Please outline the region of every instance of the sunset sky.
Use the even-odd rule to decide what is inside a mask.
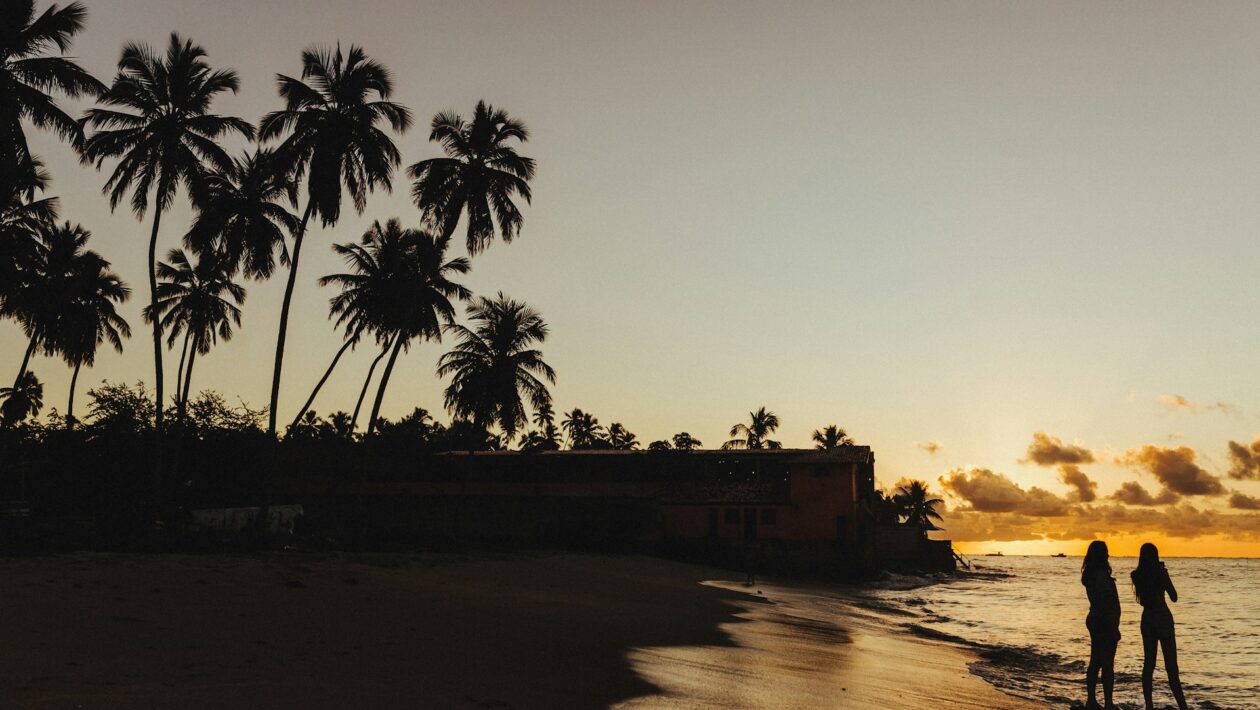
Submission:
[[[300,73],[299,52],[310,45],[359,44],[395,72],[396,99],[414,110],[417,126],[397,140],[405,165],[440,153],[427,139],[428,118],[444,108],[468,114],[481,98],[526,121],[533,137],[521,150],[540,166],[520,237],[477,256],[466,283],[479,293],[503,292],[541,309],[552,330],[543,352],[559,374],[555,409],[584,408],[605,423],[622,422],[645,443],[685,429],[712,447],[751,409],[764,405],[780,415],[785,446],[808,446],[811,430],[835,422],[875,450],[880,483],[920,477],[948,496],[947,533],[971,552],[1078,552],[1097,534],[1123,555],[1152,538],[1170,555],[1260,555],[1260,332],[1253,324],[1260,288],[1260,8],[1254,3],[780,3],[416,2],[412,0],[97,0],[71,53],[106,81],[126,40],[162,45],[173,29],[205,46],[212,64],[238,70],[243,88],[215,109],[254,121],[279,106],[274,75]],[[112,215],[100,189],[106,179],[49,134],[32,132],[68,219],[82,223],[136,294],[124,309],[136,333],[123,357],[107,351],[80,378],[80,395],[101,380],[152,380],[152,363],[138,311],[148,300],[143,258],[149,226],[124,209]],[[375,218],[419,222],[401,169],[394,194],[374,194],[365,213],[307,237],[293,310],[280,413],[288,421],[341,343],[316,278],[343,268],[327,245],[356,240]],[[266,404],[283,279],[249,284],[243,328],[200,362],[192,385]],[[447,343],[423,343],[399,362],[382,413],[394,418],[418,405],[439,413],[443,385],[432,372]],[[374,350],[364,346],[346,359],[314,405],[321,413],[351,409]],[[64,411],[70,369],[45,357],[33,363],[49,406]],[[183,198],[163,222],[160,251],[177,246],[191,214]],[[25,344],[16,325],[0,323],[0,359],[17,369]]]

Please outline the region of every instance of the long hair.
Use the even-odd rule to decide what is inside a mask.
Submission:
[[[1160,563],[1158,549],[1154,544],[1147,542],[1140,547],[1138,565],[1131,573],[1131,579],[1137,599],[1144,607],[1148,602],[1155,601],[1164,592],[1163,575]]]
[[[1111,576],[1111,567],[1109,563],[1109,553],[1106,543],[1100,540],[1094,540],[1088,547],[1082,566],[1081,578],[1082,584],[1086,584],[1088,579],[1098,571],[1103,571],[1107,576]]]

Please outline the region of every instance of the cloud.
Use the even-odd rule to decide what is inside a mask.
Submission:
[[[1159,395],[1159,402],[1165,406],[1168,411],[1175,412],[1180,411],[1192,413],[1203,411],[1215,411],[1236,416],[1241,414],[1241,410],[1235,405],[1224,402],[1217,402],[1213,404],[1203,405],[1189,401],[1181,395],[1175,394],[1171,395]]]
[[[1249,445],[1244,445],[1231,440],[1228,444],[1230,457],[1232,464],[1228,475],[1235,479],[1260,479],[1260,438],[1258,438]]]
[[[941,442],[933,440],[932,441],[920,442],[915,442],[916,447],[924,451],[930,455],[934,455],[941,450],[942,446]]]
[[[1181,395],[1160,395],[1159,398],[1160,403],[1170,410],[1175,411],[1181,409],[1195,411],[1199,408]]]
[[[1004,475],[987,469],[979,468],[968,471],[956,469],[941,477],[940,481],[945,490],[966,502],[972,511],[1002,513],[1016,512],[1033,517],[1054,517],[1064,515],[1068,509],[1068,501],[1044,489],[1035,486],[1025,490]]]
[[[1234,509],[1247,510],[1260,510],[1260,498],[1246,495],[1236,491],[1231,495],[1229,503],[1230,507]]]
[[[1180,500],[1180,496],[1167,488],[1163,488],[1158,496],[1153,496],[1139,483],[1135,481],[1130,481],[1122,484],[1120,488],[1109,497],[1126,505],[1143,506],[1152,506],[1173,504]]]
[[[1074,489],[1069,494],[1069,499],[1078,502],[1093,502],[1096,498],[1097,483],[1093,481],[1076,465],[1066,463],[1060,465],[1059,470],[1060,480]]]
[[[1074,445],[1064,445],[1060,439],[1049,435],[1043,431],[1033,433],[1033,440],[1027,450],[1027,456],[1026,460],[1044,466],[1067,464],[1077,465],[1091,463],[1095,460],[1093,453],[1086,448]]]
[[[1116,462],[1140,469],[1154,476],[1167,488],[1175,493],[1186,496],[1205,495],[1223,495],[1226,491],[1219,479],[1196,464],[1196,452],[1188,447],[1166,448],[1147,444],[1139,449],[1130,449]]]

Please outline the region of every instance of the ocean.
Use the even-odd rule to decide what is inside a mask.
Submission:
[[[1010,694],[1046,703],[1053,708],[1070,708],[1085,701],[1084,677],[1089,648],[1084,620],[1089,606],[1079,578],[1081,557],[976,557],[972,571],[941,577],[925,584],[923,578],[895,577],[859,595],[861,602],[920,635],[954,641],[977,650],[982,659],[971,670]],[[1175,617],[1182,682],[1191,708],[1260,710],[1260,563],[1260,559],[1174,558],[1165,561],[1180,596],[1178,604],[1170,604]],[[1141,612],[1127,577],[1137,559],[1112,557],[1112,565],[1122,603],[1121,639],[1116,658],[1116,702],[1125,708],[1143,708],[1140,677],[1143,650],[1139,626]],[[1167,685],[1161,656],[1157,662],[1155,677],[1155,707],[1176,707]]]

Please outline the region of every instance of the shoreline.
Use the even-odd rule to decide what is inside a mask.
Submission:
[[[731,572],[648,557],[549,552],[452,554],[363,554],[302,552],[230,555],[84,553],[0,559],[0,593],[12,609],[0,658],[0,694],[18,708],[417,707],[705,707],[1031,708],[1035,705],[1004,694],[967,669],[973,658],[963,649],[892,628],[832,591],[790,584],[743,587]]]

